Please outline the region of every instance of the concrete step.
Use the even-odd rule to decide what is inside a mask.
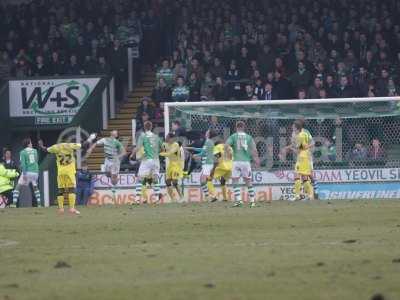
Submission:
[[[152,86],[144,86],[142,87],[143,86],[135,88],[135,92],[143,92],[152,93],[154,87]]]
[[[136,115],[136,110],[126,110],[126,111],[118,113],[116,117],[116,119],[131,119],[135,117]]]
[[[132,133],[131,128],[131,120],[136,117],[136,114],[142,98],[151,95],[152,91],[156,84],[156,76],[154,71],[148,70],[142,75],[141,81],[131,93],[127,97],[126,101],[117,113],[116,118],[109,120],[109,128],[101,132],[99,136],[102,137],[108,137],[111,131],[115,129],[118,130],[121,140],[131,142],[131,137]],[[102,147],[96,147],[89,157],[87,162],[89,169],[93,171],[95,170],[99,171],[101,165],[104,161],[104,151]]]
[[[142,87],[149,87],[153,88],[155,85],[155,81],[146,81],[148,82],[143,82],[141,86]]]
[[[114,127],[116,127],[120,125],[124,125],[128,124],[131,125],[131,119],[114,119],[109,121],[109,126]]]
[[[137,98],[133,99],[133,98],[131,99],[125,103],[123,104],[125,105],[121,106],[119,111],[123,111],[123,110],[128,108],[135,109],[139,108],[141,103],[141,99]]]

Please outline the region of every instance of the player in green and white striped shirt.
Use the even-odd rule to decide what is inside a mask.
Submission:
[[[17,204],[19,198],[20,192],[20,186],[26,186],[32,184],[33,189],[35,197],[37,202],[37,206],[40,207],[41,205],[41,198],[40,191],[38,185],[39,169],[38,158],[38,154],[37,150],[33,148],[31,139],[27,138],[28,139],[24,139],[23,144],[24,149],[20,153],[20,166],[22,174],[19,179],[16,187],[13,192],[13,203]]]
[[[250,199],[250,207],[255,207],[255,193],[252,181],[251,161],[253,160],[256,166],[259,166],[260,162],[256,145],[253,139],[249,134],[245,133],[245,123],[239,120],[236,124],[236,132],[228,138],[226,145],[231,147],[233,151],[233,161],[232,180],[234,188],[235,206],[241,206],[242,204],[241,193],[239,183],[240,178],[243,178],[248,190],[248,194]]]
[[[115,187],[118,183],[118,179],[120,170],[120,165],[121,159],[125,154],[125,149],[122,143],[118,139],[118,130],[114,130],[110,132],[110,137],[100,139],[95,143],[90,151],[91,152],[94,147],[98,145],[103,146],[105,158],[104,163],[104,171],[106,172],[107,176],[111,178],[111,182],[113,186],[112,191],[115,197]]]
[[[162,145],[162,141],[159,136],[153,133],[152,130],[153,124],[149,121],[144,122],[144,132],[139,136],[136,148],[136,157],[141,160],[140,166],[138,172],[136,187],[136,196],[140,198],[142,194],[142,190],[143,186],[151,186],[158,199],[158,201],[162,201],[162,196],[159,181],[160,169],[159,156]]]

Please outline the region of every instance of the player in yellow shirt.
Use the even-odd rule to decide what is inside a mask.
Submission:
[[[76,197],[75,191],[76,187],[76,172],[75,151],[81,148],[81,144],[77,143],[59,143],[61,144],[56,144],[46,149],[50,153],[55,154],[57,163],[57,169],[58,193],[57,200],[59,209],[59,213],[64,213],[64,200],[68,199],[69,205],[69,212],[75,214],[81,214],[75,207]]]
[[[233,166],[232,148],[228,146],[228,148],[225,147],[224,143],[217,143],[215,147],[213,152],[215,159],[214,167],[211,173],[213,179],[217,179],[220,181],[223,197],[223,201],[228,201],[229,199],[228,191],[226,185],[227,181],[231,178]],[[213,202],[217,200],[215,193],[212,199]],[[211,188],[210,192],[215,189]]]
[[[310,148],[312,145],[311,140],[311,135],[303,128],[304,124],[301,120],[297,120],[293,125],[293,129],[296,134],[295,138],[297,153],[297,161],[295,165],[295,174],[296,172],[294,190],[295,196],[295,200],[301,200],[301,191],[302,185],[305,192],[311,200],[314,200],[314,190],[312,184],[312,154]]]
[[[160,153],[160,156],[168,158],[168,163],[166,173],[166,183],[168,194],[173,202],[175,201],[174,194],[174,190],[176,190],[181,200],[183,196],[179,187],[179,182],[183,177],[183,172],[184,158],[182,154],[181,147],[177,141],[176,143],[176,138],[173,133],[169,133],[166,138],[166,142],[163,146],[163,152]]]

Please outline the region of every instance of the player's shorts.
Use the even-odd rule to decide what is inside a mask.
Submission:
[[[227,168],[224,166],[219,165],[215,168],[213,177],[217,179],[223,178],[227,180],[227,179],[231,178],[232,174],[232,168]]]
[[[297,158],[297,161],[295,165],[295,172],[300,175],[309,176],[312,174],[312,161],[308,155],[303,155],[299,154]]]
[[[207,177],[211,175],[212,170],[214,166],[211,164],[204,164],[206,165],[202,165],[201,176],[207,176]]]
[[[106,158],[104,162],[104,171],[112,175],[118,175],[120,171],[120,160],[118,159],[108,159]]]
[[[58,184],[58,188],[61,189],[67,189],[76,188],[76,175],[71,173],[72,174],[63,173],[61,174],[59,174],[57,178]]]
[[[168,165],[166,172],[166,179],[173,180],[178,180],[182,178],[183,176],[183,170],[180,162],[176,163],[171,163],[171,161]]]
[[[28,172],[27,171],[26,176],[21,175],[19,178],[18,183],[20,185],[27,185],[31,184],[36,187],[38,184],[38,180],[39,174],[34,172]],[[24,179],[25,176],[25,181]]]
[[[142,178],[149,177],[158,176],[160,171],[160,167],[159,160],[151,159],[147,159],[149,160],[142,160],[138,171],[138,176]]]
[[[252,174],[252,171],[250,162],[240,161],[234,161],[233,163],[232,178],[240,178],[240,177],[248,179],[251,178]]]

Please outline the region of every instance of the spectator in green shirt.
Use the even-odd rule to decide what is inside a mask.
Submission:
[[[172,100],[176,102],[184,102],[188,101],[190,93],[190,92],[189,88],[185,85],[183,77],[178,77],[177,80],[177,84],[174,88],[172,92]]]
[[[165,59],[162,63],[162,67],[158,70],[156,76],[158,81],[161,78],[163,78],[169,87],[170,86],[171,86],[173,82],[174,77],[174,73],[173,72],[169,66],[169,61]]]

